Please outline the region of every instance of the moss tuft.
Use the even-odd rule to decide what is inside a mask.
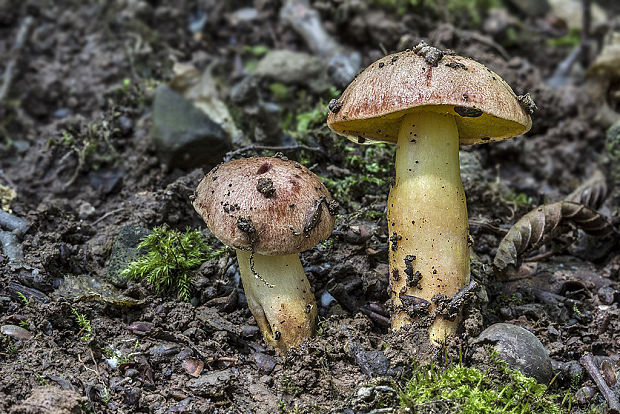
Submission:
[[[225,249],[213,251],[203,238],[198,230],[186,229],[185,234],[164,226],[153,228],[153,232],[144,238],[138,246],[138,249],[148,248],[148,253],[132,263],[121,274],[135,280],[146,280],[159,294],[174,293],[181,300],[190,301],[192,271],[205,261],[218,258],[224,253]]]
[[[535,412],[547,414],[568,412],[569,408],[563,407],[567,399],[561,400],[559,395],[547,393],[547,386],[541,384],[517,371],[509,369],[504,362],[492,356],[496,366],[491,368],[495,371],[494,376],[499,375],[500,379],[492,379],[488,373],[472,367],[466,367],[459,363],[442,370],[432,365],[417,369],[401,393],[400,402],[402,406],[416,410],[434,407],[444,412],[477,413],[510,413],[523,414]]]

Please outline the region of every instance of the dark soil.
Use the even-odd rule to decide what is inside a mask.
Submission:
[[[29,229],[18,237],[25,259],[19,264],[11,263],[7,251],[0,255],[0,325],[24,326],[33,336],[0,335],[0,412],[154,412],[256,413],[279,412],[364,412],[398,403],[397,398],[361,400],[356,391],[363,385],[387,384],[397,389],[412,371],[414,361],[444,363],[446,358],[463,356],[466,364],[476,364],[474,338],[493,322],[511,322],[532,331],[545,345],[559,372],[552,391],[574,395],[584,385],[594,390],[593,403],[605,401],[577,361],[585,352],[620,359],[620,251],[616,245],[601,246],[584,234],[573,232],[573,245],[523,266],[509,281],[499,279],[491,266],[501,238],[515,221],[535,206],[564,198],[598,169],[606,172],[605,125],[594,122],[600,104],[589,95],[578,67],[563,89],[551,89],[545,82],[572,48],[548,42],[569,32],[552,17],[529,17],[509,8],[510,31],[484,32],[488,10],[462,16],[419,7],[406,13],[352,1],[313,1],[329,33],[341,44],[362,54],[362,68],[387,53],[413,47],[420,39],[484,63],[503,77],[519,96],[530,92],[538,107],[529,134],[504,142],[461,149],[474,163],[463,167],[473,245],[472,276],[482,287],[464,307],[462,330],[444,350],[429,349],[421,326],[396,333],[389,332],[387,245],[389,236],[384,211],[390,182],[354,184],[341,202],[337,226],[331,240],[300,255],[319,304],[319,329],[315,337],[282,358],[264,343],[245,301],[233,251],[200,267],[195,273],[192,303],[157,295],[146,283],[129,282],[120,299],[92,292],[92,287],[105,280],[113,244],[123,226],[198,228],[220,249],[190,204],[190,196],[207,170],[170,168],[161,163],[151,138],[151,106],[156,86],[172,79],[174,62],[191,63],[201,71],[213,62],[218,88],[243,134],[235,149],[256,140],[255,122],[229,98],[231,88],[247,76],[242,65],[255,58],[244,45],[310,52],[301,37],[278,18],[281,1],[103,1],[0,0],[0,68],[16,55],[10,90],[0,105],[0,184],[17,192],[10,205],[13,215],[28,220]],[[322,151],[285,150],[286,155],[328,179],[341,180],[349,172],[365,174],[369,171],[346,157],[363,156],[365,149],[331,133],[322,121],[292,135],[295,116],[324,104],[326,116],[330,94],[290,85],[288,99],[278,98],[270,85],[259,83],[255,99],[278,102],[285,142],[318,148]],[[600,210],[618,222],[619,196],[608,197]],[[252,6],[259,11],[252,21],[236,20],[233,11]],[[33,19],[20,50],[11,50],[28,15]],[[376,161],[389,172],[391,149],[382,149]],[[92,326],[90,334],[79,326],[75,313],[85,316]],[[197,34],[189,29],[203,16],[207,21]],[[571,409],[576,413],[591,406],[576,400]],[[242,155],[273,155],[273,151],[255,150]],[[39,408],[55,398],[54,408]],[[336,300],[325,304],[326,291]],[[551,252],[552,246],[533,253]],[[614,10],[607,9],[611,23]]]

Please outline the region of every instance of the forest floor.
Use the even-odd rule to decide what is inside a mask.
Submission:
[[[609,119],[602,116],[601,99],[607,99],[611,111],[620,109],[617,77],[603,98],[592,96],[593,85],[579,61],[553,85],[549,80],[580,40],[578,32],[549,9],[541,13],[523,6],[488,8],[489,2],[443,2],[445,10],[419,2],[311,1],[327,33],[346,50],[360,52],[362,68],[387,54],[413,47],[421,40],[479,61],[498,73],[520,96],[530,92],[537,105],[531,132],[507,141],[461,148],[461,165],[473,241],[472,277],[480,286],[465,305],[459,334],[447,345],[430,353],[419,330],[390,332],[384,310],[389,302],[387,257],[389,237],[385,211],[395,148],[387,144],[360,146],[332,133],[325,124],[328,102],[344,90],[323,65],[310,74],[265,68],[264,57],[276,49],[304,52],[304,69],[325,58],[280,15],[281,1],[103,1],[0,0],[0,68],[14,63],[6,95],[0,98],[0,193],[4,210],[29,223],[26,231],[5,236],[0,262],[0,412],[203,412],[208,413],[319,412],[397,412],[408,379],[431,359],[441,368],[460,360],[465,365],[487,370],[488,359],[480,358],[476,337],[487,327],[499,321],[518,325],[535,334],[545,347],[558,375],[550,387],[560,411],[583,412],[603,410],[606,400],[579,361],[587,352],[617,364],[620,354],[620,252],[616,244],[600,242],[574,229],[553,245],[536,251],[509,281],[494,272],[492,264],[501,239],[517,220],[540,204],[562,200],[598,171],[608,175],[610,168],[605,142]],[[283,358],[264,342],[242,294],[235,253],[215,240],[191,205],[190,197],[202,177],[229,151],[256,146],[229,154],[229,158],[273,154],[278,150],[319,175],[341,206],[332,238],[300,255],[319,305],[318,333]],[[145,282],[117,282],[110,269],[116,249],[161,224],[177,230],[197,229],[220,254],[194,271],[191,301],[157,293]],[[185,82],[202,85],[232,116],[218,132],[232,140],[202,158],[177,160],[158,149],[152,137],[153,125],[169,121],[154,108],[163,84],[183,91]],[[607,17],[602,23],[593,16],[591,61],[595,60],[605,33],[620,29],[614,2],[601,2]],[[601,196],[596,208],[618,226],[619,196],[610,188],[611,197]],[[419,412],[448,412],[440,403],[416,407]],[[35,408],[52,403],[56,411]],[[567,394],[572,404],[561,404]],[[510,5],[533,2],[505,1]]]

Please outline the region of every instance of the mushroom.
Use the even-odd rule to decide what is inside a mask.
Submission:
[[[206,175],[197,187],[193,205],[216,237],[225,244],[236,249],[241,277],[248,305],[266,341],[284,355],[290,347],[298,345],[314,333],[317,314],[315,298],[303,269],[298,253],[306,250],[329,237],[334,228],[334,216],[338,206],[318,177],[300,164],[283,158],[257,157],[230,161],[217,166]]]
[[[527,132],[531,126],[530,110],[534,103],[515,95],[511,88],[498,75],[481,64],[467,58],[446,54],[438,49],[422,43],[414,49],[386,56],[366,68],[346,89],[340,98],[331,102],[327,123],[332,130],[360,144],[378,142],[396,143],[395,176],[388,196],[389,268],[393,306],[392,327],[396,331],[421,314],[434,313],[438,302],[453,296],[469,282],[469,257],[467,207],[459,168],[459,144],[469,145],[502,140]],[[445,317],[438,316],[429,328],[429,338],[436,346],[456,330],[458,317]]]

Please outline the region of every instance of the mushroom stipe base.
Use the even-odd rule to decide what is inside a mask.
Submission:
[[[459,137],[456,123],[452,115],[444,115],[433,112],[416,111],[402,118],[397,144],[395,167],[395,180],[388,197],[388,231],[392,236],[389,252],[389,264],[393,302],[397,310],[402,304],[400,294],[420,298],[430,303],[429,312],[436,310],[432,300],[435,295],[453,296],[469,282],[469,255],[467,210],[465,194],[460,175],[459,158]],[[445,337],[455,332],[459,320],[451,321],[438,317],[429,328],[429,336],[432,343],[438,345],[445,341]],[[395,311],[392,317],[392,328],[396,330],[409,323],[412,318],[405,310]],[[408,284],[408,275],[418,273],[419,282]]]
[[[317,308],[313,292],[304,271],[298,254],[294,254],[278,256],[268,256],[237,249],[236,250],[240,273],[248,305],[266,341],[283,354],[290,348],[298,345],[306,339],[312,336],[315,330],[317,314]],[[260,279],[254,275],[253,270],[260,275]],[[251,257],[253,265],[252,271],[251,265]]]

